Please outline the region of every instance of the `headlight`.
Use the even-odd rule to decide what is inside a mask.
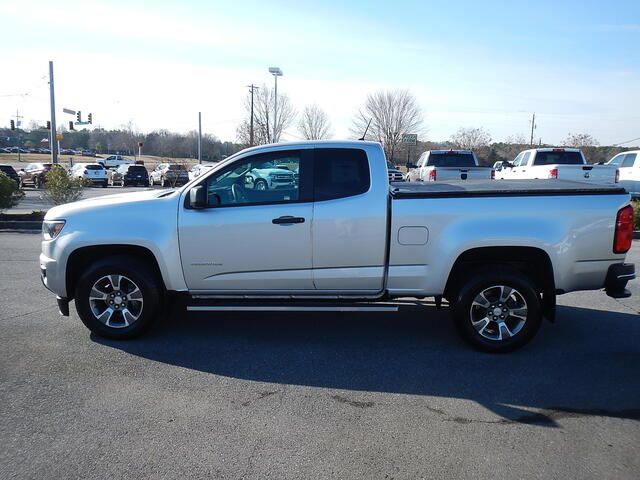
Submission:
[[[45,240],[53,240],[59,235],[63,228],[65,224],[65,220],[56,220],[52,221],[43,221],[42,230],[43,236]]]

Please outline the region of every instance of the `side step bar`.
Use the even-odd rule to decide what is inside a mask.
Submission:
[[[400,306],[394,305],[299,305],[284,305],[256,305],[252,306],[242,305],[187,305],[187,311],[198,312],[229,311],[303,311],[310,312],[314,311],[321,312],[356,312],[360,311],[365,312],[397,312]]]

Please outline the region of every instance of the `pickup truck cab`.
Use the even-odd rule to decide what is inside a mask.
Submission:
[[[606,164],[615,167],[619,170],[619,184],[628,191],[632,197],[640,197],[640,150],[622,152],[615,156]]]
[[[495,173],[496,179],[558,179],[591,183],[596,184],[614,184],[618,182],[618,173],[615,167],[607,165],[588,165],[582,152],[576,148],[539,148],[524,151],[517,155],[513,162],[503,162],[502,167]]]
[[[632,242],[633,214],[626,191],[616,186],[598,186],[558,181],[514,182],[462,181],[389,185],[385,155],[379,143],[360,141],[314,141],[260,146],[241,151],[179,189],[149,191],[94,198],[51,208],[45,216],[40,267],[43,284],[56,295],[61,314],[69,315],[69,301],[73,298],[81,321],[95,334],[121,340],[139,335],[152,325],[168,301],[180,298],[188,311],[215,312],[234,310],[341,311],[398,311],[393,299],[434,297],[438,307],[446,299],[459,332],[474,347],[493,352],[512,350],[532,339],[543,317],[554,318],[555,295],[573,291],[605,289],[609,296],[627,297],[626,282],[635,277],[634,265],[624,261]],[[284,188],[261,190],[246,179],[267,162],[299,171],[299,181]]]
[[[475,153],[469,150],[431,150],[423,153],[419,158],[417,164],[409,167],[409,172],[407,176],[407,180],[412,182],[419,181],[435,181],[493,179],[493,169],[479,166]]]

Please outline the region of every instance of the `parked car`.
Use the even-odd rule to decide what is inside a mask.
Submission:
[[[386,159],[380,143],[360,141],[334,141],[270,145],[244,150],[194,180],[188,189],[139,192],[56,206],[45,215],[40,270],[43,284],[55,294],[61,314],[69,315],[69,299],[73,299],[82,322],[95,334],[121,340],[139,335],[152,325],[178,291],[188,311],[268,310],[307,311],[396,311],[399,307],[388,302],[400,297],[435,297],[437,306],[447,298],[454,322],[464,339],[477,348],[493,352],[513,350],[533,338],[543,318],[555,318],[556,295],[578,290],[604,290],[611,298],[629,297],[626,283],[635,276],[635,266],[624,261],[633,236],[633,213],[628,193],[618,186],[577,184],[559,180],[522,182],[504,181],[497,190],[495,181],[388,184]],[[299,165],[300,182],[285,188],[263,190],[248,188],[247,176],[266,163]]]
[[[78,163],[73,166],[71,170],[71,176],[75,178],[82,178],[88,180],[94,185],[99,185],[106,188],[108,184],[108,179],[106,170],[101,164],[95,163],[88,164],[82,163]]]
[[[13,153],[30,153],[28,149],[22,148],[16,146],[14,147],[10,147],[10,152]]]
[[[131,160],[126,159],[120,155],[111,155],[103,159],[98,159],[97,162],[103,165],[107,169],[116,168],[122,165],[129,165],[135,163]]]
[[[621,153],[615,156],[606,164],[617,168],[619,172],[619,183],[624,188],[634,197],[640,197],[640,150],[634,150]]]
[[[189,182],[189,176],[186,169],[183,165],[175,164],[163,163],[158,165],[149,175],[150,185],[160,184],[162,187],[177,186],[183,185]]]
[[[81,154],[82,156],[91,157],[95,157],[95,153],[93,151],[89,150],[82,150]]]
[[[432,150],[425,152],[420,156],[416,165],[409,165],[409,171],[407,175],[407,180],[412,182],[419,181],[431,181],[466,180],[493,179],[493,169],[479,166],[475,153],[469,150]]]
[[[18,171],[19,180],[20,186],[33,186],[38,189],[43,187],[46,181],[45,174],[52,169],[52,163],[31,163]]]
[[[12,152],[10,147],[5,147],[0,149],[0,153],[12,153]]]
[[[387,162],[387,169],[389,182],[400,182],[404,181],[404,175],[395,165],[388,161]]]
[[[20,186],[20,182],[19,177],[17,173],[14,168],[10,165],[2,164],[0,164],[0,172],[3,173],[8,177],[13,180]]]
[[[588,165],[582,152],[576,148],[539,148],[526,150],[517,155],[513,162],[503,162],[503,168],[495,174],[497,179],[558,179],[591,183],[596,184],[617,184],[619,173],[614,165]]]
[[[272,161],[267,161],[254,165],[252,169],[245,174],[245,187],[255,190],[286,189],[296,185],[296,176],[294,171],[284,162],[277,163]]]
[[[196,164],[190,169],[188,173],[189,175],[189,180],[193,180],[193,179],[198,177],[199,176],[203,173],[214,167],[216,165],[208,164]]]
[[[128,186],[149,186],[149,176],[147,170],[143,165],[122,165],[111,171],[109,180],[110,184],[114,186],[119,185],[123,187]]]

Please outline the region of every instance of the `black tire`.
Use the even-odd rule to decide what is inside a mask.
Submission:
[[[108,181],[104,181],[106,182],[103,182],[102,186],[103,188],[107,188],[108,186]]]
[[[33,181],[34,183],[34,188],[36,189],[40,189],[42,185],[40,178],[41,177],[36,176]]]
[[[489,269],[479,269],[469,274],[452,297],[456,300],[452,304],[451,311],[456,328],[463,339],[476,349],[492,353],[503,353],[512,351],[525,345],[534,337],[540,327],[542,318],[540,295],[532,281],[525,275],[508,267],[496,267]],[[494,317],[494,313],[483,313],[495,311],[490,308],[481,307],[473,303],[481,293],[485,293],[485,298],[495,293],[490,289],[496,285],[495,295],[500,293],[499,286],[505,286],[515,290],[516,294],[505,302],[504,307],[510,302],[516,306],[516,299],[525,300],[526,318],[520,329],[514,328],[521,322],[519,318],[510,316],[510,312],[506,314],[507,318],[503,321],[498,316]],[[484,316],[488,319],[487,327],[483,335],[474,327],[472,320]],[[503,328],[498,327],[499,322],[512,322],[504,333],[514,331],[513,335],[503,339]],[[498,300],[488,302],[490,306],[501,305]],[[520,309],[514,307],[513,312],[523,313]],[[501,338],[492,339],[488,337],[496,336]],[[476,322],[481,326],[485,322]]]
[[[259,179],[255,182],[254,189],[257,190],[268,190],[268,184],[265,180],[261,179]],[[263,188],[258,188],[258,185],[263,185]]]
[[[110,257],[97,261],[90,265],[78,280],[75,292],[75,303],[78,314],[85,326],[96,335],[103,337],[121,340],[133,338],[139,336],[149,329],[159,315],[162,295],[162,290],[160,281],[153,273],[148,265],[132,256],[123,255]],[[94,284],[102,278],[109,275],[120,275],[128,278],[138,287],[142,295],[142,307],[138,318],[129,325],[117,327],[107,325],[96,318],[92,310],[89,297]],[[109,308],[105,301],[104,307]],[[121,285],[126,282],[122,280]]]
[[[162,176],[160,180],[160,186],[164,188],[165,186],[165,178]]]

